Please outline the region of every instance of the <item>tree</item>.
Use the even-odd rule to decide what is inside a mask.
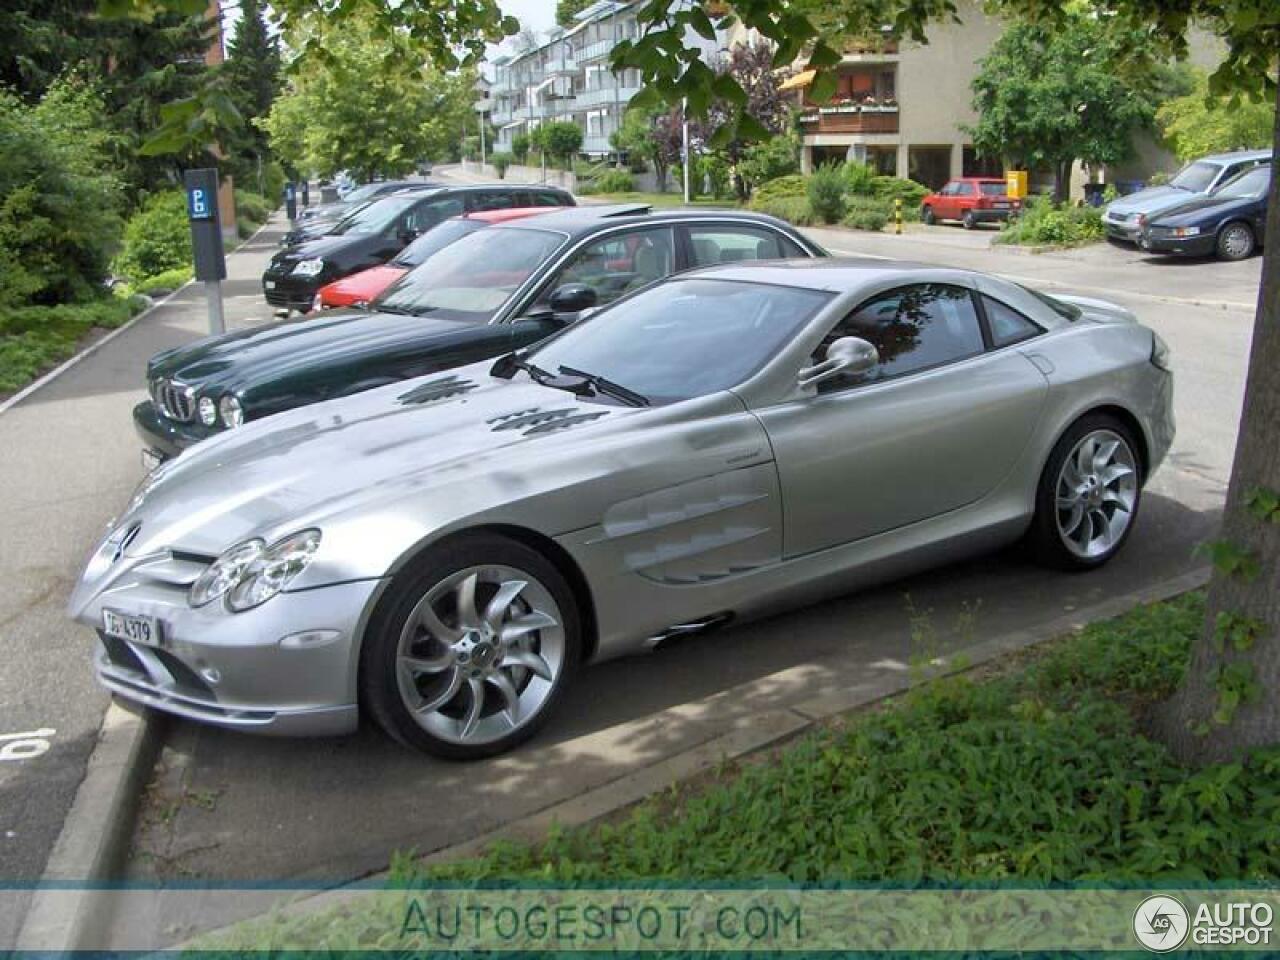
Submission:
[[[420,160],[447,157],[462,138],[464,127],[475,119],[472,107],[474,74],[468,71],[446,75],[425,65],[425,47],[412,54],[417,41],[401,30],[387,35],[375,21],[347,20],[340,28],[319,17],[291,28],[303,34],[289,45],[296,50],[324,35],[326,56],[301,59],[290,68],[288,82],[263,123],[273,152],[302,171],[327,176],[345,168],[360,178],[408,174]],[[413,60],[420,65],[408,71],[402,65]]]
[[[567,28],[576,25],[575,15],[593,4],[594,0],[557,0],[556,9],[556,21],[559,26]]]
[[[245,122],[241,133],[226,145],[247,170],[235,171],[241,179],[246,172],[256,173],[269,153],[267,134],[255,121],[267,116],[278,91],[281,60],[278,42],[268,31],[264,15],[264,9],[259,0],[241,0],[241,17],[227,50],[227,58],[223,71],[229,96]]]
[[[532,143],[550,157],[561,159],[565,169],[571,169],[573,156],[582,148],[582,129],[575,123],[568,121],[555,121],[542,124],[530,134]]]
[[[1202,71],[1195,71],[1192,92],[1165,102],[1157,111],[1157,121],[1164,136],[1179,159],[1186,162],[1207,154],[1264,147],[1270,142],[1275,108],[1273,103],[1266,99],[1255,101],[1211,93],[1208,76]]]
[[[1004,158],[1010,165],[1021,168],[1049,166],[1055,173],[1055,199],[1061,203],[1067,197],[1071,169],[1076,159],[1090,165],[1117,163],[1132,153],[1132,133],[1153,123],[1155,111],[1153,100],[1156,69],[1148,65],[1125,71],[1116,70],[1116,28],[1082,11],[1072,11],[1058,27],[1022,21],[1009,24],[981,63],[972,85],[979,122],[969,130],[979,154]]]
[[[657,110],[642,110],[628,109],[624,115],[621,127],[610,136],[610,143],[616,150],[640,156],[653,167],[659,193],[667,190],[667,177],[671,167],[680,162],[683,141],[681,118],[678,108],[666,108]]]

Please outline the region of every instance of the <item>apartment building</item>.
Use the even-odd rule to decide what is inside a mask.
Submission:
[[[604,156],[612,150],[608,137],[618,129],[629,101],[640,91],[640,72],[630,69],[614,73],[609,69],[609,57],[616,43],[639,36],[636,13],[641,3],[601,0],[578,13],[574,27],[556,30],[539,47],[493,60],[490,118],[497,130],[495,150],[510,152],[513,137],[549,121],[572,121],[583,130],[583,153]],[[709,41],[691,34],[686,42],[700,46],[709,61],[728,43]]]

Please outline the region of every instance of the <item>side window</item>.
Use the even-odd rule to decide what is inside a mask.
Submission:
[[[956,183],[955,193],[960,196],[974,196],[975,190],[973,183],[964,182]]]
[[[1031,338],[1043,332],[1039,326],[1025,316],[997,300],[991,298],[983,294],[982,301],[994,347],[1004,347]]]
[[[514,194],[509,191],[479,191],[469,194],[468,211],[480,211],[506,209],[516,206]]]
[[[463,213],[463,203],[460,197],[450,197],[419,205],[405,215],[402,227],[408,232],[415,234],[423,233],[449,217]]]
[[[784,258],[804,255],[797,246],[773,231],[759,228],[728,226],[688,227],[692,266],[702,266],[732,262]]]
[[[981,354],[985,348],[978,318],[969,289],[941,284],[918,284],[900,288],[876,297],[862,305],[836,325],[824,340],[814,359],[816,363],[825,357],[826,347],[837,338],[848,336],[860,337],[876,347],[880,358],[879,367],[855,382],[864,383],[888,379]],[[835,378],[820,385],[819,392],[829,392],[853,385],[849,381]]]
[[[556,288],[569,283],[582,283],[596,290],[598,305],[608,304],[624,294],[670,274],[674,268],[674,243],[671,228],[655,228],[613,235],[605,239],[590,243],[578,251],[544,290],[541,300],[545,301]]]
[[[556,207],[566,205],[564,198],[554,193],[543,191],[536,191],[533,196],[533,206]]]

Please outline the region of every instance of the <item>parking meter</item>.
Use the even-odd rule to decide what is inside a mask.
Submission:
[[[221,334],[225,328],[222,309],[221,282],[226,276],[226,270],[218,201],[219,176],[216,168],[187,170],[184,174],[188,217],[191,231],[195,280],[205,283],[211,334]]]
[[[304,180],[302,184],[302,203],[303,207],[309,207],[310,202],[309,199],[309,180]]]
[[[295,221],[297,214],[297,203],[296,188],[294,182],[288,182],[285,188],[285,197],[287,217],[291,221]]]

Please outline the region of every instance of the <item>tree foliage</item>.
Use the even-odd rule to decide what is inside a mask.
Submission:
[[[668,174],[672,166],[681,161],[683,138],[681,115],[678,108],[665,107],[656,109],[627,109],[620,128],[610,136],[610,143],[617,150],[641,157],[653,168],[660,193],[666,190]]]
[[[595,0],[557,0],[556,7],[556,21],[559,26],[567,28],[576,25],[575,16],[592,4]]]
[[[534,129],[530,137],[532,144],[550,157],[560,160],[567,169],[573,156],[581,149],[583,136],[581,129],[577,124],[570,121],[555,121],[542,124]]]
[[[1003,158],[1017,168],[1051,166],[1057,177],[1057,200],[1065,200],[1071,165],[1078,159],[1090,165],[1120,162],[1132,152],[1132,132],[1153,123],[1160,68],[1144,63],[1125,70],[1117,69],[1119,49],[1123,40],[1115,26],[1078,11],[1054,28],[1024,21],[1009,24],[981,63],[973,82],[973,105],[980,118],[970,132],[980,154]]]
[[[1194,78],[1194,87],[1190,93],[1167,101],[1157,111],[1157,120],[1161,130],[1177,157],[1185,162],[1210,153],[1266,147],[1269,143],[1275,110],[1274,96],[1256,101],[1211,93],[1208,75],[1198,70]]]
[[[474,75],[470,70],[448,75],[425,65],[427,55],[410,33],[397,30],[388,36],[375,22],[346,19],[340,27],[318,16],[292,28],[301,34],[295,47],[302,50],[318,36],[324,36],[323,56],[300,57],[292,66],[286,85],[263,123],[275,154],[303,171],[325,177],[345,168],[360,178],[402,175],[412,170],[418,161],[447,157],[458,143],[465,125],[473,121],[472,107]],[[409,60],[419,65],[410,71],[402,66]]]
[[[260,0],[241,0],[241,16],[234,35],[227,46],[227,59],[222,69],[230,98],[244,122],[243,127],[225,145],[248,170],[235,171],[239,180],[245,172],[252,172],[269,154],[267,134],[255,121],[268,115],[280,85],[281,58],[278,41],[269,31],[265,19],[265,12]]]

